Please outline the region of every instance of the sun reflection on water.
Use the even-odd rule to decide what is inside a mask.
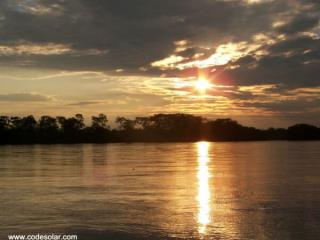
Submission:
[[[198,142],[197,144],[198,162],[198,171],[197,175],[198,181],[198,194],[197,198],[198,202],[198,229],[199,233],[203,234],[206,233],[207,227],[207,226],[210,222],[210,200],[209,177],[209,171],[207,163],[209,162],[209,156],[208,152],[209,148],[209,143],[207,142]]]

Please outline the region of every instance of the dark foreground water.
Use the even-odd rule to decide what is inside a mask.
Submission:
[[[0,146],[0,239],[7,239],[7,234],[47,234],[56,233],[77,234],[79,239],[89,240],[102,239],[259,239],[282,240],[320,239],[320,142],[268,142],[214,143],[200,142],[195,143],[142,144],[70,145]]]

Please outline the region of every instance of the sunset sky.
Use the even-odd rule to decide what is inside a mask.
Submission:
[[[105,112],[111,120],[114,116],[132,116],[179,112],[196,114],[212,118],[233,118],[243,124],[259,127],[280,126],[284,127],[301,121],[319,125],[320,111],[320,1],[316,0],[45,0],[0,0],[0,115],[72,115],[80,112],[87,116]]]

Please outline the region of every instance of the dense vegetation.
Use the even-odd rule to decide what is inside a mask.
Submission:
[[[22,144],[45,143],[80,143],[129,142],[151,142],[194,141],[204,140],[213,141],[240,141],[263,140],[320,140],[320,128],[318,127],[306,124],[297,124],[286,129],[280,128],[271,128],[267,130],[262,130],[251,127],[246,127],[231,119],[225,119],[209,120],[202,117],[186,114],[158,114],[148,117],[138,117],[134,119],[128,119],[120,116],[116,120],[117,127],[112,130],[108,124],[107,115],[101,114],[91,117],[91,125],[86,127],[83,115],[77,114],[73,117],[68,118],[59,116],[60,117],[43,116],[37,121],[33,116],[19,117],[0,116],[0,144]]]

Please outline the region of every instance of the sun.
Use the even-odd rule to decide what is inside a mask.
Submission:
[[[212,85],[208,80],[204,79],[199,79],[199,80],[195,82],[195,87],[198,91],[203,92],[204,92],[208,89],[212,87]]]

